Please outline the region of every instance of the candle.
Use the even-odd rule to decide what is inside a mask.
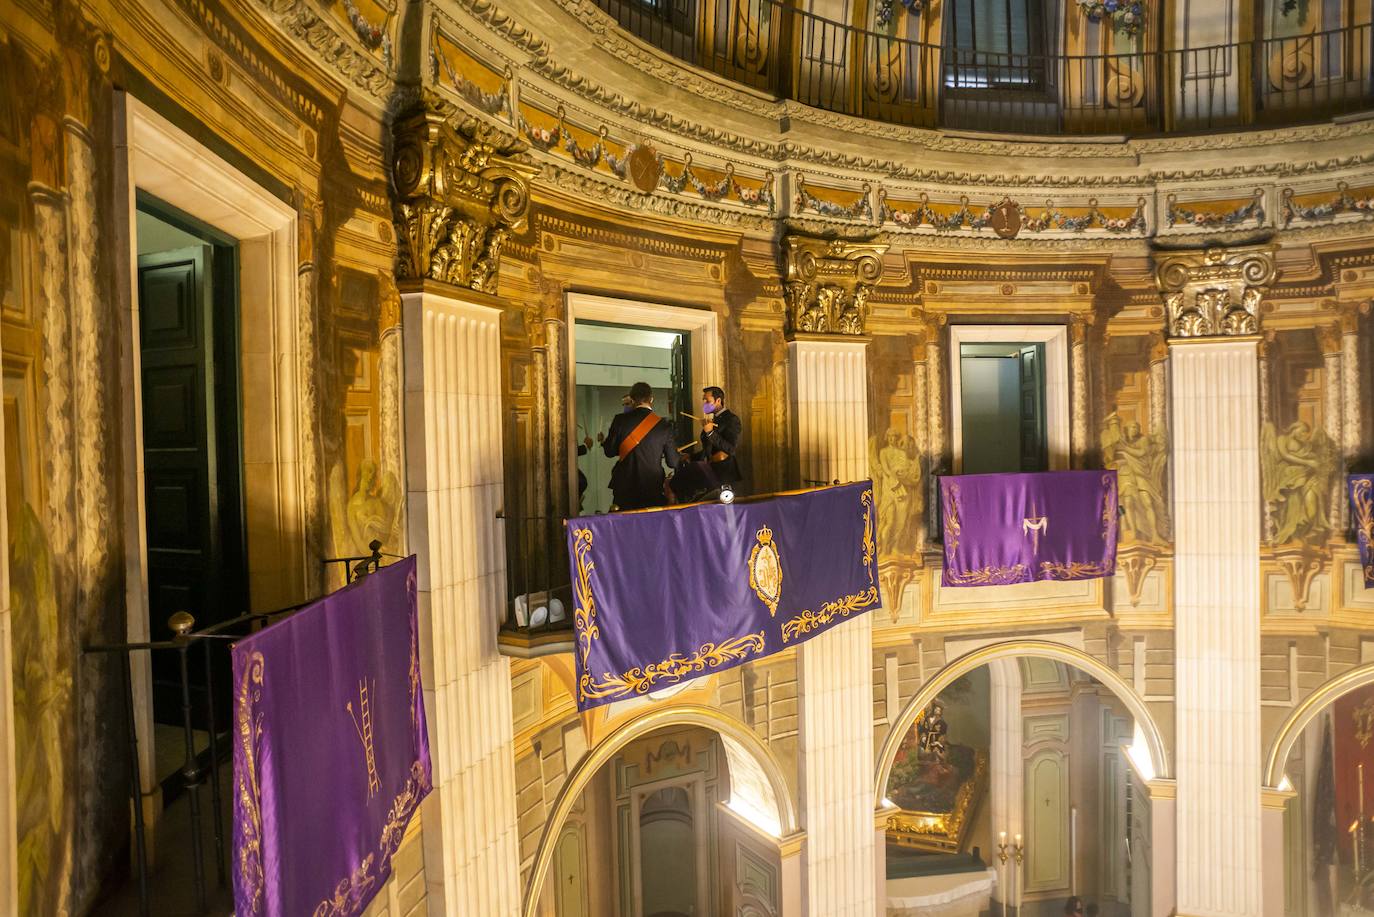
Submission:
[[[1022,835],[1018,833],[1015,836],[1015,846],[1020,847],[1022,840]]]
[[[1006,841],[1007,836],[1007,832],[1001,831],[999,834],[999,842],[1004,846]]]

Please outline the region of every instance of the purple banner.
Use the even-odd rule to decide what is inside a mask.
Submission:
[[[573,593],[578,707],[584,709],[639,695],[765,657],[801,642],[845,620],[879,607],[875,521],[871,483],[863,482],[753,501],[575,518],[567,522]]]
[[[945,561],[942,582],[946,587],[1000,585],[1044,580],[1078,580],[1111,576],[1114,572],[1117,541],[1117,480],[1115,471],[1064,471],[1056,472],[967,475],[940,478]]]
[[[234,793],[233,874],[237,916],[359,915],[383,885],[412,814],[431,788],[431,768],[420,676],[416,611],[416,560],[413,556],[384,568],[240,641],[233,647],[234,711]]]
[[[1360,558],[1366,588],[1374,588],[1374,474],[1350,475],[1348,485],[1351,504],[1351,515],[1356,532]]]

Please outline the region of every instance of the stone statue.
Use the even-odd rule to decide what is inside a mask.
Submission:
[[[1152,544],[1164,544],[1167,539],[1166,508],[1164,473],[1167,456],[1167,449],[1163,436],[1157,433],[1148,435],[1142,433],[1139,423],[1132,421],[1123,424],[1118,414],[1114,411],[1106,418],[1101,439],[1103,460],[1106,467],[1117,471],[1119,502],[1125,513],[1120,522],[1121,540]]]
[[[1324,431],[1310,428],[1304,421],[1296,421],[1280,434],[1272,422],[1264,423],[1261,442],[1262,483],[1263,497],[1272,512],[1274,521],[1273,544],[1281,544],[1324,536],[1330,532],[1329,499],[1339,468],[1336,448]]]
[[[912,535],[916,530],[914,520],[924,507],[924,497],[921,487],[921,473],[919,456],[915,455],[911,438],[898,429],[888,429],[884,437],[885,445],[879,450],[876,437],[870,437],[870,462],[873,473],[875,496],[878,512],[878,540],[880,551],[887,553],[911,553],[916,549]]]

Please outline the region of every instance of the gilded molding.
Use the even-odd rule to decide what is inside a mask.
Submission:
[[[1164,257],[1157,262],[1156,283],[1165,300],[1167,333],[1172,338],[1255,335],[1259,332],[1261,299],[1277,275],[1274,259],[1275,246],[1242,248],[1213,247]]]
[[[868,312],[868,298],[882,274],[882,257],[888,248],[888,244],[817,238],[793,234],[783,239],[786,270],[787,329],[789,333],[811,333],[857,335],[865,335]]]
[[[511,141],[472,119],[453,125],[446,107],[431,95],[397,120],[393,127],[395,149],[391,172],[396,194],[394,213],[398,252],[396,272],[397,280],[436,280],[486,293],[494,293],[501,249],[508,235],[524,226],[530,204],[529,183],[539,172],[538,168],[513,157],[520,151]]]
[[[361,38],[350,39],[341,34],[315,10],[307,0],[257,0],[275,22],[294,38],[304,43],[351,83],[377,99],[382,99],[393,82],[387,67],[380,66],[365,53],[354,48],[355,41],[361,44]]]

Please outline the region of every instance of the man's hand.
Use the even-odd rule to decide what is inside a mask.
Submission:
[[[606,435],[602,432],[598,432],[596,439],[596,443],[603,443]]]
[[[710,433],[714,431],[717,425],[712,421],[708,420],[703,427],[703,432]]]
[[[589,434],[583,441],[583,444],[589,449],[593,444],[593,440]]]

